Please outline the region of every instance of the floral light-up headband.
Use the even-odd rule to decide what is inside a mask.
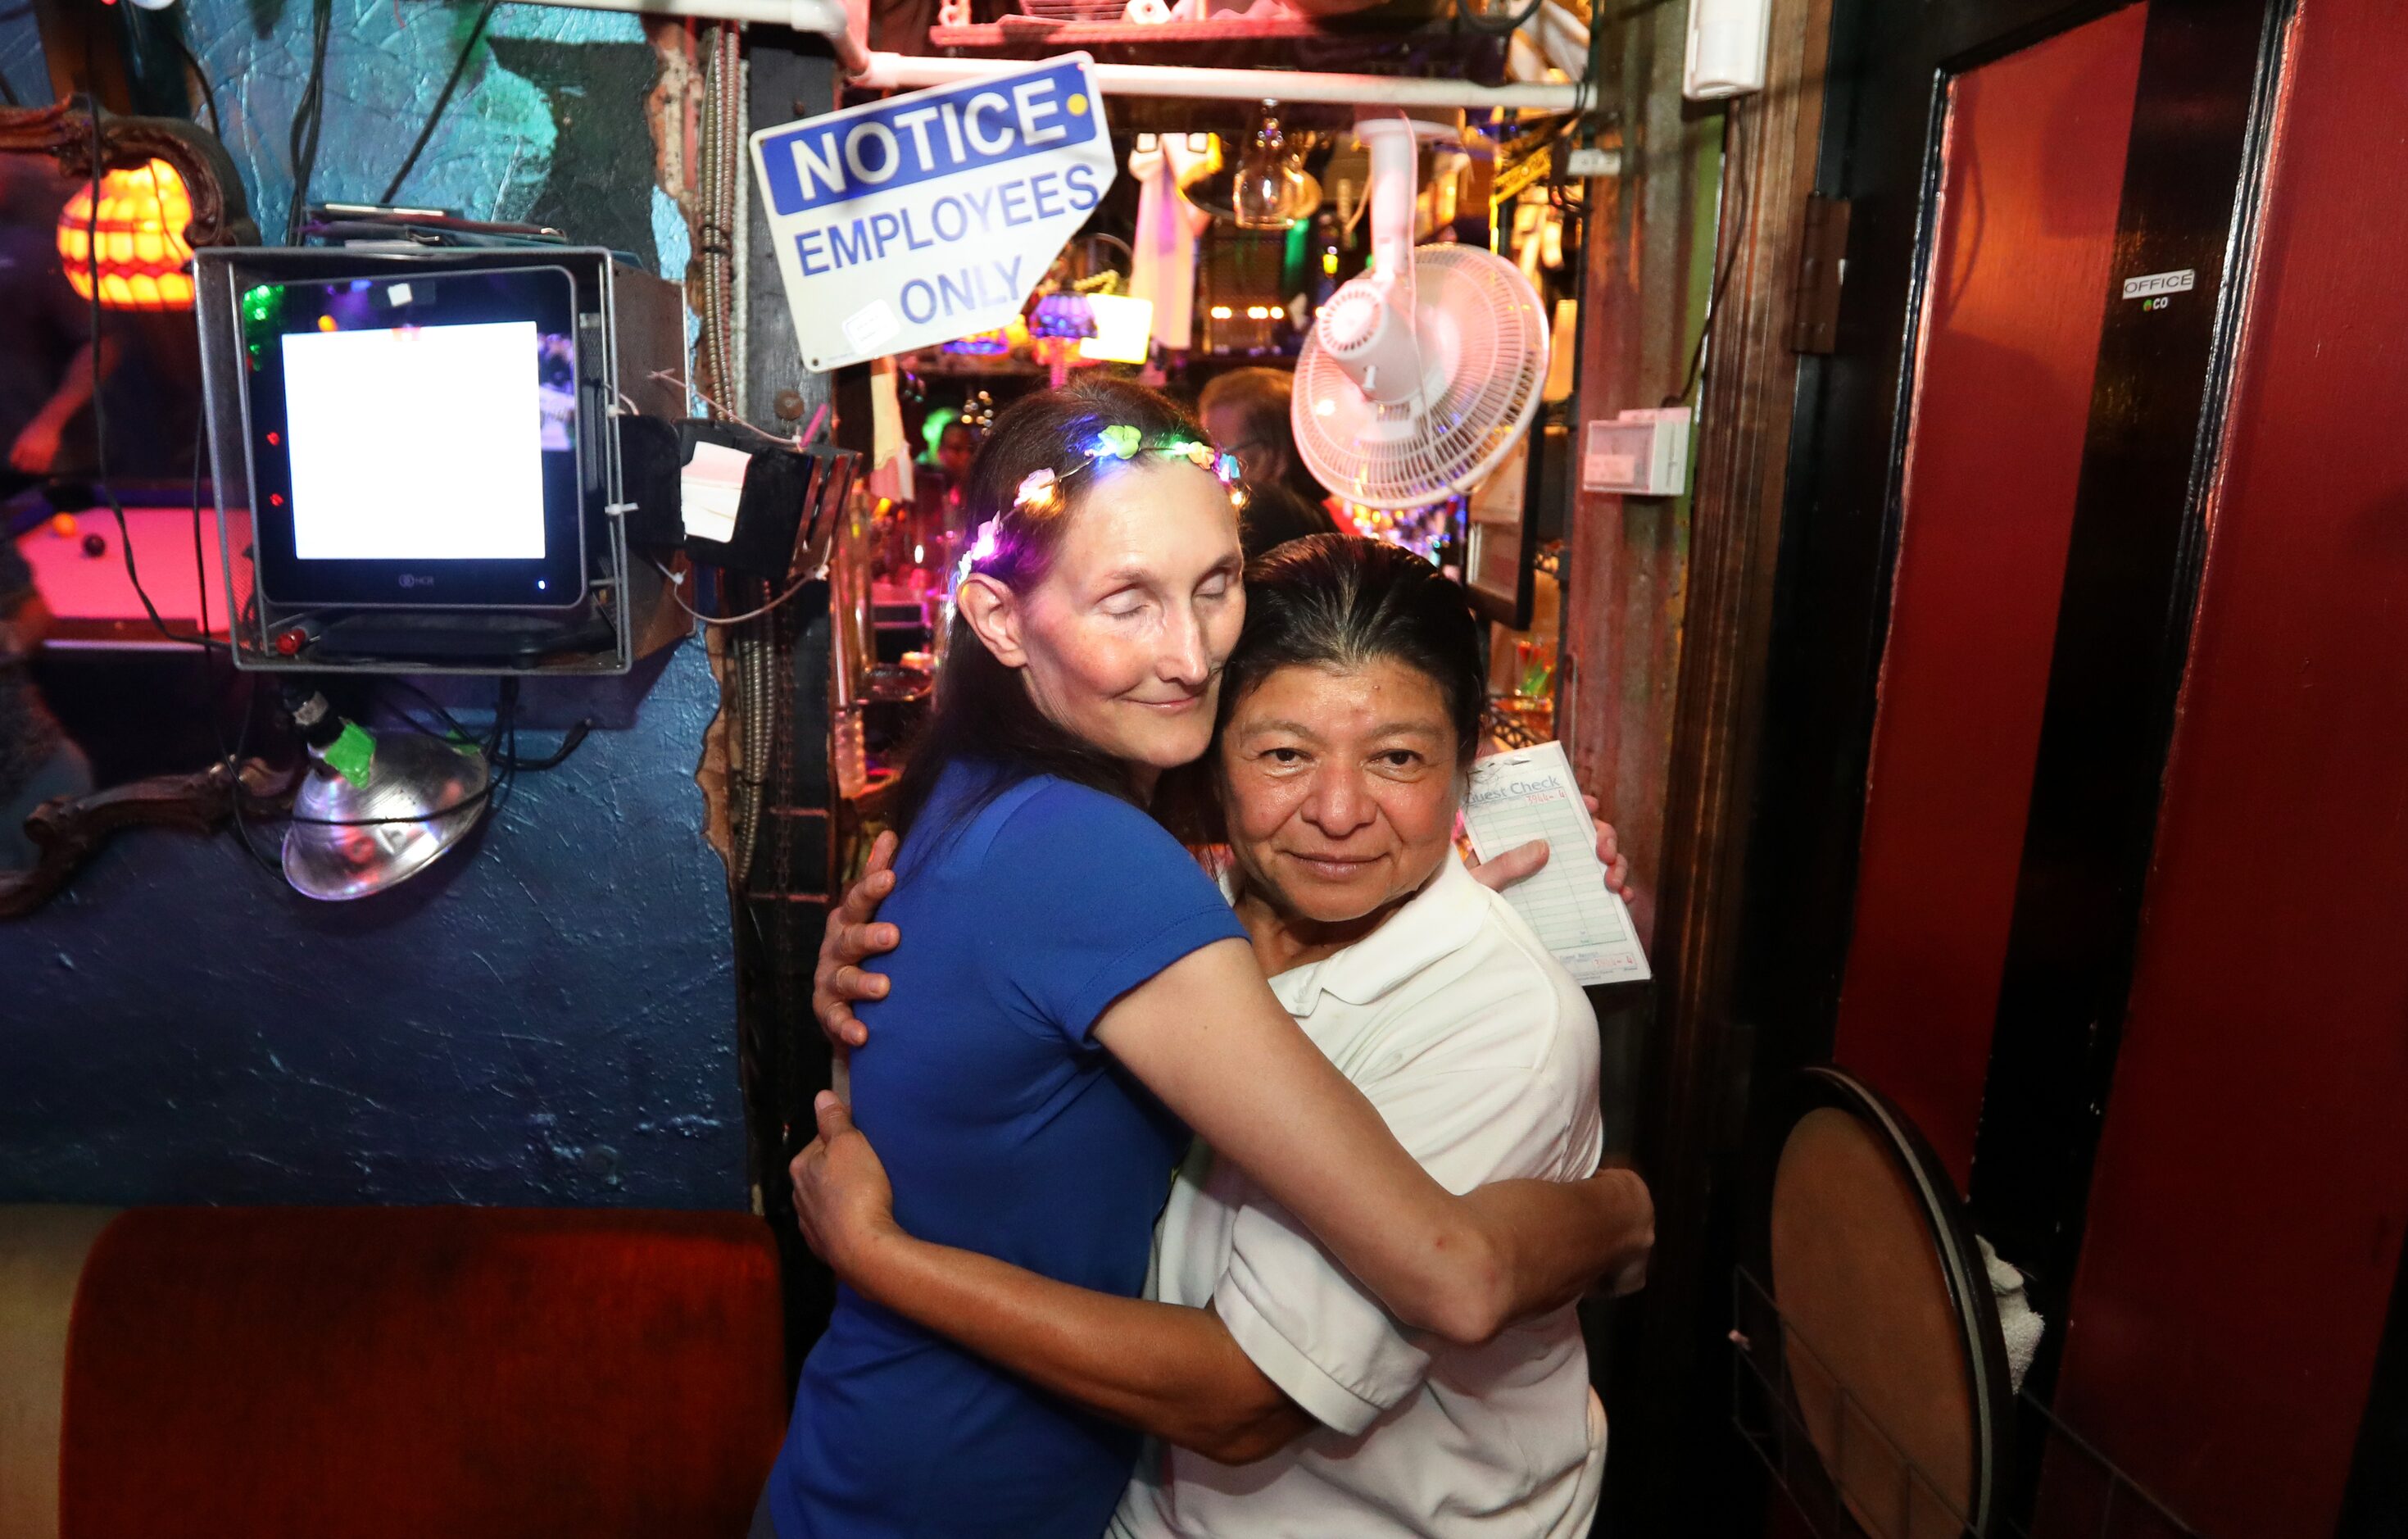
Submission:
[[[1214,475],[1228,492],[1233,506],[1242,509],[1248,498],[1239,481],[1239,467],[1235,455],[1216,453],[1211,445],[1182,434],[1164,435],[1148,443],[1136,426],[1118,424],[1105,426],[1087,443],[1082,461],[1059,475],[1051,467],[1037,469],[1020,481],[1010,508],[981,523],[955,573],[955,588],[982,563],[997,554],[1000,520],[1013,512],[1032,513],[1048,511],[1060,506],[1065,482],[1105,462],[1125,463],[1147,452],[1183,460]]]

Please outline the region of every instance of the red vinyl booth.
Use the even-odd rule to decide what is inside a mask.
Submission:
[[[741,1537],[784,1429],[783,1329],[776,1247],[762,1219],[742,1214],[470,1209],[0,1208],[0,1539],[121,1539],[132,1535],[351,1536],[520,1535]]]

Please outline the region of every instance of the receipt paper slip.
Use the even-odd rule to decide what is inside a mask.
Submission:
[[[1577,789],[1567,755],[1558,741],[1480,758],[1472,767],[1464,816],[1476,856],[1484,862],[1534,840],[1546,840],[1551,854],[1541,871],[1504,889],[1503,895],[1574,979],[1584,985],[1645,980],[1652,975],[1625,903],[1607,883],[1605,869],[1596,856],[1596,827]]]
[[[684,535],[724,543],[733,540],[750,453],[713,442],[700,441],[695,444],[693,458],[681,472],[681,516]]]

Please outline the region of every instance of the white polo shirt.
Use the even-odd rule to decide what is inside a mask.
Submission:
[[[1604,1416],[1589,1387],[1583,1338],[1570,1308],[1512,1328],[1481,1348],[1460,1348],[1404,1329],[1308,1231],[1244,1175],[1198,1143],[1178,1178],[1157,1232],[1149,1298],[1216,1310],[1252,1361],[1322,1424],[1265,1460],[1237,1467],[1151,1442],[1111,1527],[1115,1539],[1545,1539],[1586,1534],[1596,1507],[1605,1449]],[[1576,1179],[1594,1172],[1600,1154],[1598,1026],[1584,995],[1510,907],[1450,857],[1429,885],[1361,942],[1273,978],[1272,989],[1318,1046],[1372,1100],[1402,1144],[1450,1191],[1507,1178]]]

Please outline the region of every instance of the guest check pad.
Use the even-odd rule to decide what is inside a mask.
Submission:
[[[1644,980],[1652,975],[1625,903],[1609,885],[1596,853],[1597,832],[1560,742],[1482,757],[1472,767],[1464,816],[1475,854],[1483,862],[1533,840],[1545,839],[1550,848],[1548,862],[1538,873],[1506,888],[1503,895],[1575,981],[1584,985]]]

